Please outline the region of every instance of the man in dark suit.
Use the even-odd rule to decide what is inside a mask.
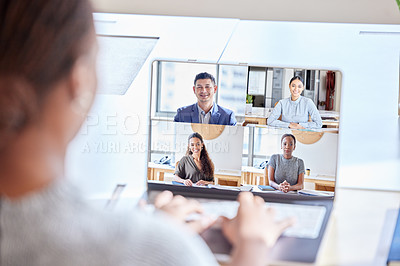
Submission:
[[[198,100],[195,104],[179,108],[174,118],[174,122],[200,123],[207,124],[232,125],[236,125],[237,122],[234,113],[230,110],[226,108],[220,106],[214,102],[213,97],[217,90],[215,79],[212,75],[206,72],[196,75],[193,88],[193,91],[196,96]]]

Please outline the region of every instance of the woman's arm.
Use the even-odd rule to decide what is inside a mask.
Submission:
[[[173,180],[174,181],[181,183],[182,183],[187,186],[192,186],[193,184],[191,180],[189,179],[183,178],[180,176],[186,176],[184,168],[185,162],[186,161],[182,158],[176,166],[176,167],[174,175]]]
[[[173,179],[173,181],[181,183],[184,183],[185,179],[181,178],[176,174],[174,174]]]
[[[289,128],[294,129],[304,129],[306,128],[297,123],[292,122],[289,124]]]
[[[269,185],[278,190],[279,190],[279,183],[278,185],[275,181],[274,175],[275,169],[270,165],[268,165],[268,173]]]
[[[296,185],[290,186],[290,185],[286,180],[280,184],[279,184],[275,181],[274,174],[275,170],[270,164],[268,167],[268,174],[269,182],[270,186],[271,186],[276,189],[286,193],[287,192],[293,190],[298,190],[303,188],[304,172],[302,175],[302,180],[299,175],[298,182]],[[300,183],[301,185],[301,188],[296,188],[300,186]],[[294,187],[293,188],[293,189],[290,188]]]
[[[308,98],[307,105],[307,109],[312,121],[313,122],[298,123],[305,128],[312,128],[317,129],[322,128],[322,120],[319,112],[315,105],[310,98],[309,100]]]
[[[214,182],[212,181],[200,180],[194,184],[199,185],[203,185],[214,184]]]
[[[182,183],[187,186],[192,186],[193,184],[193,182],[189,179],[185,179],[181,178],[177,175],[175,174],[173,178],[173,182],[174,181],[181,183]]]
[[[304,188],[304,173],[300,173],[298,177],[298,181],[295,185],[291,185],[289,188],[289,191],[300,190]]]
[[[267,120],[267,124],[271,126],[278,127],[288,128],[290,123],[285,122],[278,120],[282,113],[282,105],[280,100],[273,110]]]
[[[289,186],[289,191],[300,190],[304,188],[304,179],[305,167],[304,162],[302,159],[298,159],[298,177],[297,182],[295,185],[291,186]]]
[[[192,186],[193,184],[193,182],[189,179],[185,179],[178,177],[180,176],[174,175],[173,180],[174,181],[181,183],[182,183],[187,186]]]

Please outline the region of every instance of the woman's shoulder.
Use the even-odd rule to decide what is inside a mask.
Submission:
[[[282,104],[285,104],[290,103],[291,100],[290,97],[286,97],[288,98],[284,98],[278,101]]]
[[[278,160],[280,156],[280,154],[275,154],[271,155],[271,156],[269,161],[272,162],[270,161],[274,162]]]
[[[308,105],[310,104],[314,105],[314,104],[313,100],[309,98],[304,96],[299,96],[301,97],[300,101],[301,101]]]
[[[300,163],[303,163],[304,165],[304,162],[301,158],[293,156],[294,160]]]
[[[180,160],[180,162],[184,162],[182,163],[186,162],[191,161],[191,156],[189,155],[184,155]]]

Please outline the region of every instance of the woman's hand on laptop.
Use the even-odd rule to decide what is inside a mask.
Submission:
[[[256,196],[249,192],[243,192],[239,194],[238,200],[240,204],[236,217],[232,219],[224,218],[222,225],[222,229],[224,234],[233,245],[235,248],[243,243],[256,242],[263,242],[269,248],[273,246],[283,231],[294,223],[294,219],[287,219],[279,221],[280,222],[275,221],[275,211],[271,208],[266,208],[264,200],[260,197]]]
[[[182,224],[188,225],[190,229],[198,233],[202,232],[211,226],[215,221],[215,219],[208,216],[203,215],[203,209],[201,205],[198,201],[191,199],[187,199],[181,195],[173,196],[172,192],[168,191],[165,191],[157,195],[154,204],[157,209],[161,210],[167,214],[175,220]],[[189,218],[192,216],[192,219]]]

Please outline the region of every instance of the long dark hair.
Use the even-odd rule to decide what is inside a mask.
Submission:
[[[86,0],[2,0],[0,6],[0,150],[5,147],[10,140],[18,135],[23,129],[37,118],[42,104],[46,97],[52,90],[57,83],[68,77],[76,61],[83,55],[88,52],[91,47],[90,39],[94,37],[94,30],[91,4]]]
[[[200,156],[201,168],[202,166],[201,172],[205,175],[206,179],[206,181],[213,181],[214,179],[214,165],[209,156],[207,151],[202,137],[199,133],[195,132],[195,133],[190,134],[188,138],[188,147],[186,153],[187,156],[192,155],[192,153],[189,146],[190,142],[190,139],[195,138],[201,139],[200,140],[203,145],[203,147],[201,151]]]

